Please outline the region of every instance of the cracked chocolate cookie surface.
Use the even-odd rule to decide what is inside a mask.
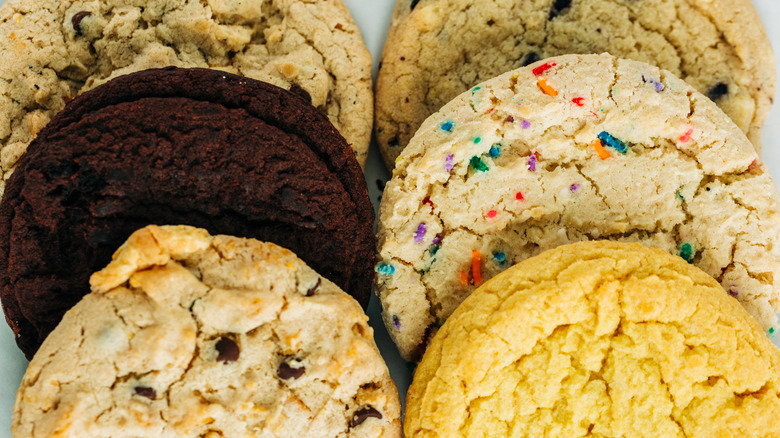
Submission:
[[[151,226],[135,232],[115,254],[112,263],[91,277],[92,292],[71,309],[31,362],[17,395],[12,428],[12,437],[128,437],[149,436],[172,437],[285,436],[316,437],[400,437],[400,405],[397,390],[375,344],[368,319],[356,301],[306,265],[291,252],[272,244],[226,236],[210,236],[205,230],[181,226]]]
[[[366,306],[371,292],[374,258],[373,212],[364,177],[347,144],[325,116],[296,95],[269,84],[213,70],[168,68],[141,72],[117,78],[77,98],[44,129],[28,149],[8,184],[0,209],[0,296],[5,314],[21,349],[30,357],[63,315],[87,290],[89,275],[107,264],[116,248],[134,231],[150,224],[185,224],[205,228],[211,232],[267,240],[299,253],[302,259]]]
[[[770,110],[776,87],[774,55],[760,19],[750,0],[478,0],[398,0],[377,81],[376,110],[376,134],[386,165],[392,170],[394,161],[426,118],[468,88],[506,72],[551,56],[608,52],[615,56],[651,63],[670,71],[716,102],[748,136],[760,153],[760,130]]]
[[[382,302],[384,323],[405,358],[418,361],[431,335],[479,284],[516,263],[545,250],[574,241],[602,239],[636,241],[680,256],[716,278],[771,334],[776,329],[780,298],[780,222],[776,186],[745,135],[709,100],[672,74],[644,63],[617,59],[608,55],[568,55],[536,63],[501,76],[467,91],[427,120],[401,156],[392,179],[385,188],[380,209],[378,236],[377,293]]]
[[[19,158],[43,126],[75,96],[119,76],[146,69],[170,66],[212,68],[264,81],[299,92],[330,119],[352,146],[359,163],[364,165],[371,133],[373,103],[370,56],[357,27],[342,0],[280,0],[258,1],[221,0],[156,0],[138,3],[125,0],[88,1],[76,0],[7,0],[0,10],[0,195]]]
[[[408,396],[404,428],[406,437],[538,437],[542,436],[655,437],[776,436],[780,434],[776,413],[780,406],[780,353],[752,318],[704,272],[665,252],[635,244],[602,241],[577,243],[554,249],[521,263],[483,285],[461,305],[434,338],[415,374]]]

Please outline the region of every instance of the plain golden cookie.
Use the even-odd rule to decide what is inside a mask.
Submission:
[[[668,253],[632,243],[589,242],[563,246],[525,261],[486,283],[466,300],[438,332],[418,368],[408,394],[405,427],[406,438],[454,437],[775,437],[780,436],[780,353],[750,316],[707,274]]]

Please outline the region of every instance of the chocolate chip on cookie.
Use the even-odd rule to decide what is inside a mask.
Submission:
[[[83,437],[154,436],[196,438],[216,436],[341,437],[401,437],[401,408],[397,390],[375,343],[367,317],[356,301],[289,251],[274,244],[228,236],[212,236],[204,230],[186,226],[148,226],[136,232],[117,250],[110,265],[91,276],[92,290],[63,319],[41,346],[21,383],[11,431],[13,437],[43,438],[56,436]],[[301,294],[301,282],[322,279],[316,296]]]

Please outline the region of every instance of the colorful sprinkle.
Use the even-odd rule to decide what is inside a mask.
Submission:
[[[424,237],[427,231],[427,227],[425,223],[424,222],[419,224],[416,232],[415,233],[415,242],[417,243],[421,243],[424,239]]]
[[[439,245],[437,244],[441,243],[441,238],[438,234],[437,236],[435,236],[432,242],[433,245]]]
[[[584,98],[582,97],[577,97],[573,99],[572,98],[572,102],[581,107],[584,106]]]
[[[430,196],[426,196],[423,200],[423,204],[426,205],[424,204],[430,205],[430,206],[433,210],[435,207],[435,206],[432,201],[431,202]]]
[[[497,215],[497,211],[493,210],[491,210],[487,212],[486,217],[490,219],[492,219],[496,217]]]
[[[465,286],[469,284],[468,276],[466,272],[464,271],[460,271],[459,276],[461,284]]]
[[[605,145],[611,147],[621,153],[626,154],[628,149],[627,145],[623,142],[605,131],[598,134],[598,139]]]
[[[454,123],[451,121],[445,121],[441,126],[441,130],[445,131],[446,132],[452,132],[452,131],[454,127]]]
[[[394,266],[390,264],[386,263],[382,263],[377,266],[376,271],[378,273],[382,275],[392,275],[394,274],[396,270]]]
[[[477,86],[472,89],[472,95],[474,95],[477,90],[478,92],[481,88],[481,86]]]
[[[693,128],[689,128],[684,134],[679,137],[679,142],[684,143],[690,141],[692,137],[693,132],[694,132]]]
[[[570,191],[575,192],[580,189],[580,184],[572,184],[570,187]]]
[[[740,294],[732,288],[730,288],[728,292],[732,297],[736,297]]]
[[[533,172],[536,171],[537,158],[536,153],[532,153],[529,158],[528,162],[528,166],[529,170]]]
[[[525,199],[522,193],[523,192],[517,192],[516,195],[516,199],[519,201],[524,201]]]
[[[477,286],[481,285],[482,281],[481,264],[481,252],[475,249],[472,253],[472,276],[474,284]]]
[[[496,143],[490,148],[489,153],[489,155],[493,158],[499,157],[500,153],[500,143]]]
[[[476,137],[475,139],[474,137],[473,143],[475,144],[479,144],[482,140],[482,138],[480,137]]]
[[[494,259],[501,265],[507,264],[506,263],[506,254],[502,252],[495,252],[493,255]]]
[[[489,168],[479,156],[475,156],[473,157],[472,157],[469,164],[473,168],[477,171],[484,172],[489,170]]]
[[[445,160],[445,171],[449,173],[450,172],[452,171],[453,167],[454,155],[452,154],[448,154]]]
[[[533,69],[532,72],[535,76],[541,75],[543,73],[553,67],[556,66],[556,62],[548,62],[546,63],[541,65]]]
[[[592,145],[601,159],[605,160],[611,157],[611,156],[608,151],[605,150],[601,142],[601,140],[597,139],[593,141]]]
[[[545,77],[543,76],[539,76],[537,80],[537,84],[541,91],[545,93],[547,95],[551,97],[556,97],[558,94],[557,90],[556,90],[549,85],[548,85]]]
[[[685,200],[682,194],[682,190],[683,188],[681,185],[681,187],[677,189],[676,194],[677,198],[682,201],[684,202]]]
[[[681,247],[679,252],[679,256],[688,262],[691,263],[693,259],[694,255],[694,251],[693,246],[689,243],[684,243]]]
[[[394,315],[393,315],[392,319],[395,327],[398,330],[402,329],[401,328],[401,324],[399,319],[398,316]]]
[[[527,120],[523,120],[521,125],[523,129],[529,129],[531,127],[531,123]]]
[[[514,123],[515,120],[513,116],[512,117],[511,115],[507,117],[506,121],[510,123]]]
[[[436,255],[440,248],[440,246],[438,245],[433,245],[430,249],[431,255]],[[431,262],[435,261],[435,259]]]
[[[660,93],[661,92],[665,89],[665,85],[660,82],[652,79],[647,79],[643,74],[642,78],[643,82],[652,84],[655,88],[656,92]]]
[[[769,330],[768,328],[768,332],[770,335],[774,335],[775,331],[775,328],[770,328]]]

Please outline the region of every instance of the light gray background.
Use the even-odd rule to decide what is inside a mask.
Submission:
[[[10,437],[10,425],[15,394],[27,363],[20,351],[16,348],[11,330],[0,320],[0,437]],[[375,75],[395,0],[344,0],[352,13],[374,58],[373,66]],[[403,398],[411,380],[411,376],[405,364],[400,358],[381,321],[378,302],[374,296],[369,309],[369,314],[378,345],[388,363],[392,375]],[[776,104],[763,130],[764,160],[774,177],[780,178],[780,107]],[[774,19],[780,19],[780,3],[776,0],[753,0],[764,22],[775,51],[780,49],[780,27],[773,27]],[[380,192],[376,185],[377,178],[386,181],[389,177],[383,167],[376,146],[372,144],[367,166],[366,175],[370,195],[376,206]],[[6,1],[0,0],[0,6]]]

